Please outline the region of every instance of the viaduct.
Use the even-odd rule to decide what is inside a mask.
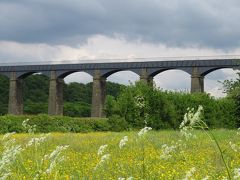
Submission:
[[[49,97],[48,113],[51,115],[63,115],[63,79],[70,74],[76,72],[85,72],[93,76],[93,80],[92,102],[91,117],[103,117],[104,115],[103,109],[105,98],[105,90],[106,78],[115,72],[127,70],[134,72],[140,76],[140,80],[150,84],[154,76],[161,72],[173,69],[178,69],[186,72],[191,75],[191,93],[200,92],[204,92],[204,76],[217,69],[228,68],[238,69],[240,64],[240,59],[234,58],[223,58],[221,59],[212,59],[190,60],[180,60],[162,61],[158,60],[152,61],[126,62],[115,62],[93,63],[56,64],[24,65],[0,65],[0,74],[9,77],[10,81],[8,113],[10,114],[21,115],[23,112],[23,79],[34,73],[42,73],[50,78]]]

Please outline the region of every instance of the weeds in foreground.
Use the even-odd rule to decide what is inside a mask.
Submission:
[[[180,172],[170,173],[175,171],[165,171],[163,165],[171,164],[171,162],[175,162],[188,161],[187,153],[189,153],[189,142],[193,142],[197,140],[199,134],[195,133],[194,129],[201,129],[214,145],[216,153],[218,152],[226,172],[227,178],[222,175],[220,179],[240,179],[240,169],[235,165],[229,166],[227,150],[232,151],[232,153],[239,153],[240,147],[238,142],[230,141],[228,145],[228,149],[223,149],[212,131],[209,130],[208,126],[204,123],[202,113],[203,109],[200,105],[196,113],[193,108],[185,114],[184,119],[180,126],[180,133],[182,137],[167,143],[162,142],[158,153],[153,154],[149,148],[152,140],[148,134],[152,127],[147,127],[147,120],[145,117],[145,127],[133,136],[122,136],[116,143],[109,142],[99,147],[95,152],[97,160],[90,165],[91,171],[86,172],[84,176],[75,169],[74,175],[72,172],[64,172],[73,179],[77,177],[84,178],[97,178],[101,177],[101,173],[109,171],[111,163],[116,163],[115,169],[118,173],[112,175],[120,180],[142,179],[157,178],[161,179],[161,171],[168,174],[163,177],[169,176],[170,179],[192,179],[196,178],[205,180],[210,178],[214,179],[215,176],[207,173],[197,176],[199,168],[194,166],[193,163],[189,163],[189,167]],[[25,179],[56,179],[63,176],[64,165],[68,164],[69,158],[65,151],[71,152],[71,146],[67,145],[62,145],[52,146],[51,143],[52,134],[34,135],[35,126],[29,124],[28,120],[22,123],[28,135],[23,143],[19,144],[15,138],[15,133],[9,133],[3,136],[2,141],[2,153],[0,163],[0,179],[7,179],[14,174],[24,174]],[[150,169],[151,163],[156,161],[158,164],[153,168],[158,168],[159,173],[153,174]],[[116,162],[116,158],[117,154],[125,158],[129,158],[124,162],[122,161]],[[135,157],[124,154],[130,151],[138,152]],[[26,164],[26,153],[31,161]],[[82,158],[76,159],[76,161],[84,161],[84,156],[81,155]],[[138,175],[133,168],[135,166],[138,171]],[[240,136],[239,129],[235,136]],[[119,152],[112,151],[117,148]],[[124,169],[128,169],[127,173]]]

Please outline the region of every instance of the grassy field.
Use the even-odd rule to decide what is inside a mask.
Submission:
[[[139,136],[137,131],[116,133],[111,132],[103,133],[89,133],[83,134],[53,133],[48,135],[20,134],[14,134],[7,137],[2,135],[1,147],[2,157],[0,164],[0,175],[12,179],[112,179],[172,179],[204,179],[223,179],[228,176],[220,154],[215,143],[202,131],[193,131],[194,137],[187,140],[181,136],[179,131],[148,131],[144,136]],[[240,157],[239,148],[240,136],[237,131],[223,130],[212,131],[220,145],[225,160],[228,166],[232,177],[236,174],[233,169],[240,167]],[[106,145],[102,152],[98,151],[101,145]],[[119,142],[126,136],[122,143],[119,148]]]

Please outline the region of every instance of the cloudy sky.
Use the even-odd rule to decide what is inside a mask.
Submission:
[[[126,59],[156,57],[208,56],[223,55],[240,55],[240,0],[183,0],[122,0],[120,1],[98,0],[0,0],[0,63],[17,62],[19,63],[28,62],[83,60],[114,59]],[[184,72],[171,70],[160,74],[154,78],[157,85],[163,89],[182,90],[189,90],[190,86],[190,76]],[[218,80],[230,79],[235,77],[235,72],[229,68],[224,70],[219,70],[209,74],[205,79],[205,90],[215,96],[222,96],[220,89],[221,85]],[[139,78],[137,75],[131,72],[119,72],[109,77],[107,80],[124,83],[133,82]],[[78,73],[68,76],[65,80],[68,82],[72,81],[87,82],[92,80],[91,76],[84,73]]]

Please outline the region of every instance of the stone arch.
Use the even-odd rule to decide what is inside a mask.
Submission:
[[[136,72],[132,70],[124,69],[122,70],[112,71],[107,74],[106,73],[104,77],[106,77],[107,81],[116,82],[122,84],[129,84],[129,82],[133,82],[137,80],[138,80],[140,76],[139,73]],[[127,75],[127,81],[125,77],[123,78],[124,75]],[[130,76],[130,80],[129,78]],[[133,81],[132,80],[133,78]]]
[[[150,69],[149,72],[149,76],[154,77],[157,75],[166,71],[173,70],[178,70],[183,71],[191,75],[191,68],[163,68],[159,69]]]
[[[76,71],[57,71],[56,74],[57,72],[57,77],[63,79],[70,75],[74,74],[75,73],[85,73],[91,76],[93,76],[93,73],[90,71],[74,70]]]
[[[69,116],[87,116],[89,117],[91,112],[89,111],[91,104],[92,99],[92,94],[86,93],[92,91],[88,89],[92,86],[93,78],[92,74],[87,71],[77,70],[73,70],[75,71],[62,71],[56,72],[56,78],[55,83],[57,83],[56,92],[52,92],[52,97],[56,94],[58,94],[58,97],[54,98],[59,102],[55,105],[59,108],[56,108],[54,113],[49,113],[52,114],[61,114]],[[85,111],[80,111],[75,109],[80,108],[87,110]],[[85,78],[88,78],[87,82],[84,82]],[[51,101],[51,107],[54,107]],[[51,110],[49,110],[49,112],[54,112]],[[88,91],[85,91],[87,87]],[[78,89],[78,91],[75,90]]]
[[[24,79],[31,75],[38,73],[44,75],[48,77],[50,77],[50,72],[46,71],[48,72],[44,71],[32,71],[28,72],[16,72],[16,78],[19,79]]]
[[[205,74],[204,82],[205,80],[205,91],[213,96],[218,97],[224,97],[226,94],[223,93],[223,87],[221,83],[222,82],[225,80],[229,79],[235,79],[237,78],[237,74],[238,73],[234,72],[234,69],[229,67],[222,67],[224,68],[220,68],[210,69],[212,70],[207,72],[209,73]]]
[[[185,91],[189,92],[189,91],[191,87],[191,74],[187,71],[183,69],[171,68],[168,69],[162,69],[154,72],[154,73],[150,75],[153,76],[154,81],[157,87],[168,90],[181,91]],[[175,84],[174,82],[175,79]],[[186,82],[187,80],[187,84]]]
[[[222,69],[235,69],[232,67],[226,67],[222,66],[224,67],[218,67],[204,68],[201,73],[201,76],[205,76],[212,72]]]
[[[23,96],[23,114],[47,114],[48,110],[49,87],[49,82],[50,78],[49,78],[48,74],[44,73],[33,72],[29,72],[19,77],[19,79],[23,81],[23,86],[22,90]]]
[[[10,75],[10,79],[9,100],[8,113],[10,114],[14,114],[18,115],[19,114],[23,114],[24,110],[24,105],[26,102],[24,97],[24,94],[26,86],[24,86],[24,82],[26,79],[26,78],[35,73],[39,73],[34,71],[30,71],[28,72],[11,72]],[[49,74],[46,72],[38,72],[49,79]],[[33,89],[37,89],[40,87],[45,87],[40,84],[39,85]],[[46,89],[47,93],[49,88],[47,87]],[[48,87],[49,83],[47,80],[47,85]],[[29,92],[25,94],[31,94],[31,92],[29,93]],[[40,112],[38,113],[42,113],[44,112]],[[27,112],[28,114],[30,113],[28,112]],[[40,109],[42,108],[37,108]]]
[[[113,69],[115,70],[105,71],[104,73],[104,71],[100,74],[102,74],[102,77],[107,78],[112,75],[114,75],[114,74],[119,72],[128,71],[129,73],[129,71],[139,76],[140,76],[140,69]]]

